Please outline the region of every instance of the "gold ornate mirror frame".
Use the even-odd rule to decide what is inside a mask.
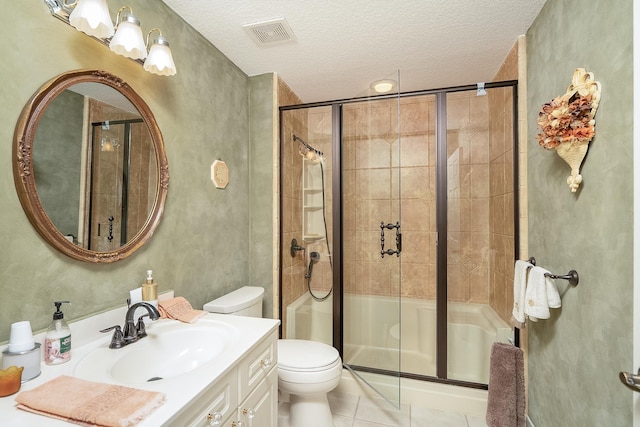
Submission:
[[[110,263],[126,258],[142,246],[151,238],[161,219],[168,189],[169,178],[168,165],[163,139],[160,130],[150,109],[141,97],[123,80],[105,71],[93,70],[79,70],[62,74],[45,83],[32,97],[25,106],[16,125],[12,157],[14,180],[19,199],[28,218],[40,235],[53,247],[69,257],[82,261],[98,263]],[[44,112],[55,98],[72,85],[93,82],[109,86],[125,96],[136,108],[147,125],[156,154],[157,169],[159,174],[155,201],[145,224],[135,236],[117,249],[106,252],[91,251],[75,244],[66,239],[52,222],[43,207],[36,188],[33,164],[33,146],[37,127]]]

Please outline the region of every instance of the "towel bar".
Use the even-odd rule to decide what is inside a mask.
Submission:
[[[549,273],[545,273],[545,276],[549,277],[553,279],[557,279],[568,280],[569,284],[574,287],[578,286],[579,280],[579,276],[576,270],[571,270],[565,275],[557,275]],[[535,266],[536,265],[536,261],[534,257],[529,257],[528,262]]]

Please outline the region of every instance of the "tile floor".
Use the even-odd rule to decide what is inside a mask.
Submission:
[[[431,409],[414,404],[403,404],[398,411],[382,399],[363,396],[333,390],[328,396],[336,427],[487,427],[484,417],[473,416],[452,412],[447,412]]]

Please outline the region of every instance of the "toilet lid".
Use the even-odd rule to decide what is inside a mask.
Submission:
[[[318,342],[306,340],[284,339],[278,340],[278,367],[282,369],[295,370],[317,370],[328,367],[336,362],[339,358],[339,354],[336,349],[326,344]]]

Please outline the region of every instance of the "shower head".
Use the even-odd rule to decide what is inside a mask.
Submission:
[[[304,277],[307,279],[310,279],[312,274],[313,269],[313,265],[319,261],[320,259],[320,255],[319,253],[314,251],[309,254],[309,262],[307,272]]]
[[[303,157],[310,161],[316,162],[322,159],[323,153],[317,149],[308,144],[307,142],[293,134],[293,140],[300,143],[299,148],[299,154]]]

